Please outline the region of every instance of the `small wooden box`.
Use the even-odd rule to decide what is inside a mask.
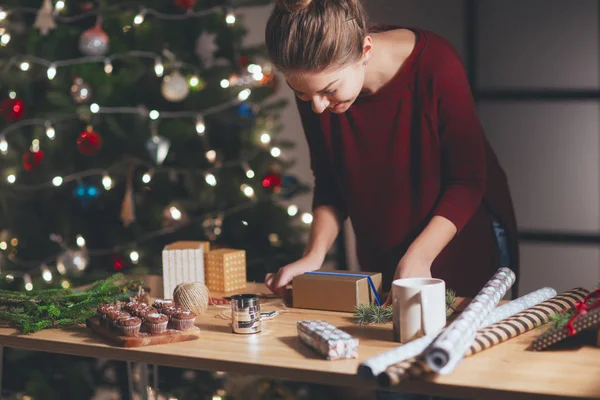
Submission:
[[[163,273],[163,297],[169,299],[173,297],[173,291],[178,284],[197,281],[205,283],[205,260],[210,248],[209,242],[195,241],[178,241],[165,246],[162,253]]]
[[[208,252],[205,271],[206,283],[208,290],[225,293],[246,288],[246,254],[244,250],[240,250],[223,248]]]

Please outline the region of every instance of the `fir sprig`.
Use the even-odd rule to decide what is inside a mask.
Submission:
[[[383,324],[391,322],[393,318],[393,306],[379,306],[373,303],[366,303],[358,305],[355,311],[354,316],[355,323],[360,325]],[[447,315],[450,316],[456,311],[453,306],[456,300],[456,295],[454,291],[450,289],[447,289],[445,298]]]
[[[106,279],[96,282],[85,290],[59,289],[50,289],[33,292],[20,292],[4,290],[0,290],[0,321],[7,322],[24,333],[28,333],[54,327],[78,325],[85,322],[85,319],[93,315],[98,307],[103,304],[127,300],[130,293],[135,291],[142,284],[141,280],[134,280],[119,284],[125,277],[121,274],[116,274]]]

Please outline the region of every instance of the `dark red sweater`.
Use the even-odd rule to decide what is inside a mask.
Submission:
[[[456,224],[458,233],[432,264],[432,275],[446,281],[447,287],[455,289],[459,295],[474,296],[500,266],[499,252],[491,223],[490,213],[506,228],[511,254],[511,268],[518,272],[518,252],[515,217],[506,177],[484,135],[460,57],[446,40],[431,32],[413,29],[417,36],[415,48],[398,74],[376,94],[359,97],[345,114],[324,113],[319,115],[312,111],[310,102],[297,101],[310,150],[315,182],[313,206],[331,205],[350,218],[356,234],[358,258],[362,269],[384,273],[384,289],[389,290],[396,266],[408,247],[433,216],[440,215]]]

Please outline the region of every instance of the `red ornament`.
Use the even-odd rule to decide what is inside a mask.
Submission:
[[[77,141],[77,145],[80,152],[84,155],[88,156],[97,154],[100,150],[102,146],[102,137],[89,126],[88,129],[81,133]]]
[[[177,5],[177,6],[185,9],[188,10],[194,7],[196,3],[196,0],[175,0],[175,5]]]
[[[31,150],[23,154],[22,160],[23,168],[27,171],[31,171],[37,168],[41,163],[44,157],[44,154],[42,150],[35,152]]]
[[[8,120],[12,121],[17,120],[21,118],[24,112],[24,106],[23,101],[17,98],[13,99],[8,98],[0,103],[0,113]]]
[[[115,271],[119,271],[123,268],[124,264],[121,258],[117,256],[112,256],[113,267]]]
[[[275,174],[271,173],[273,174],[268,174],[264,176],[262,182],[262,186],[267,189],[270,189],[274,191],[278,191],[280,189],[282,182],[281,176],[279,174]]]

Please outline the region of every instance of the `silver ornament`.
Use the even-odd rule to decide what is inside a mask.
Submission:
[[[102,29],[100,25],[96,25],[82,33],[79,40],[79,48],[82,53],[89,56],[101,56],[106,54],[109,50],[109,38],[105,31]]]
[[[170,74],[164,77],[163,82],[161,87],[161,91],[166,100],[173,102],[178,102],[184,100],[188,95],[190,91],[188,81],[183,77],[179,71],[175,71]]]
[[[87,102],[91,97],[91,90],[89,85],[81,78],[77,77],[74,81],[73,85],[71,87],[71,94],[73,98],[76,103],[81,104]]]
[[[74,275],[80,275],[87,267],[89,263],[89,256],[85,250],[66,250],[58,256],[56,263],[56,267],[59,273],[63,275],[67,274]]]
[[[211,68],[214,63],[214,54],[218,48],[216,43],[216,39],[217,35],[214,33],[203,32],[197,39],[195,48],[195,52],[205,68]]]
[[[159,165],[163,163],[168,153],[170,146],[170,141],[164,137],[157,135],[153,135],[146,143],[146,147],[151,157],[155,163]]]

